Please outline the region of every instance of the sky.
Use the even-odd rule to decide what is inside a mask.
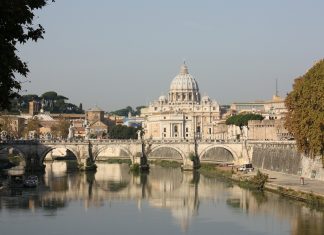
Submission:
[[[190,71],[198,83],[201,95],[208,95],[222,105],[234,102],[242,102],[271,99],[275,91],[275,82],[277,78],[279,95],[285,97],[292,89],[294,79],[302,75],[318,60],[324,57],[324,14],[324,0],[274,0],[270,1],[250,0],[185,0],[122,0],[118,1],[104,0],[71,0],[67,1],[57,0],[36,12],[36,24],[40,23],[46,30],[44,38],[36,43],[32,42],[19,46],[19,54],[23,60],[27,62],[30,70],[28,77],[29,82],[24,82],[22,94],[41,94],[47,91],[54,91],[69,98],[69,102],[76,104],[82,103],[85,110],[96,105],[107,111],[123,108],[129,105],[133,107],[147,105],[161,95],[167,95],[171,81],[179,72],[180,67],[185,59]]]

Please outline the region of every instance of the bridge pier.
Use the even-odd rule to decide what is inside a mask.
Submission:
[[[97,166],[93,160],[89,157],[88,158],[82,159],[80,161],[78,165],[78,169],[82,171],[96,171],[97,167]]]
[[[83,157],[79,156],[80,161],[79,166],[79,170],[84,171],[96,171],[97,167],[97,165],[95,163],[93,155],[93,146],[91,142],[89,140],[88,145],[88,149],[87,153],[85,152],[83,152]]]
[[[39,161],[39,157],[37,155],[33,154],[32,155],[28,155],[26,161],[25,171],[28,172],[45,172],[45,167],[46,167],[43,163]]]

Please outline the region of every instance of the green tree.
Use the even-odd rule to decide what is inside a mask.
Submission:
[[[296,141],[299,151],[303,152],[311,157],[318,155],[321,155],[323,160],[324,148],[324,61],[323,59],[318,62],[302,76],[296,79],[293,86],[293,90],[289,93],[285,101],[286,106],[288,110],[285,126],[293,135]]]
[[[36,41],[42,37],[43,39],[44,29],[41,25],[34,26],[33,21],[35,16],[34,11],[45,6],[49,0],[1,0],[0,3],[0,109],[10,109],[10,101],[15,98],[19,97],[18,93],[21,89],[21,82],[17,79],[17,75],[21,75],[26,78],[29,71],[26,62],[23,62],[17,54],[17,44],[23,44],[30,40]]]
[[[136,109],[135,113],[133,114],[136,115],[140,116],[141,114],[141,109],[147,107],[145,106],[137,106]]]
[[[128,116],[128,115],[130,112],[133,116],[135,112],[131,106],[128,106],[125,108],[110,112],[112,114],[120,116]]]
[[[130,113],[134,116],[136,115],[140,115],[141,113],[141,109],[147,107],[145,106],[138,106],[134,109],[137,109],[135,110],[130,106],[128,106],[125,108],[110,112],[110,114],[112,114],[120,116],[128,116],[129,112]]]
[[[43,93],[41,96],[42,99],[47,100],[53,100],[53,101],[57,99],[58,95],[57,92],[52,91],[48,91],[48,92]]]
[[[120,125],[114,125],[116,126],[112,126],[109,130],[109,137],[112,139],[137,139],[137,131],[141,129],[142,128],[137,128]]]
[[[263,115],[250,113],[246,113],[244,114],[240,114],[229,117],[226,121],[226,125],[234,125],[239,126],[242,131],[243,126],[248,126],[248,121],[253,120],[261,120],[265,119],[261,116]]]

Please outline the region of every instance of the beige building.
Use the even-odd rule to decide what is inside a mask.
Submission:
[[[141,110],[141,114],[144,119],[143,127],[145,132],[145,138],[160,139],[192,139],[196,137],[204,139],[215,139],[217,123],[220,119],[220,108],[217,102],[206,96],[201,97],[199,90],[198,84],[192,75],[189,74],[187,65],[183,64],[180,69],[180,73],[172,80],[169,92],[167,96],[160,96],[158,100],[152,102],[148,107]]]
[[[284,140],[288,140],[292,138],[292,136],[284,126],[285,119],[278,119],[276,120],[252,120],[248,122],[248,139],[251,140],[268,140],[275,141]]]
[[[18,116],[12,115],[1,115],[0,118],[0,132],[4,131],[7,133],[7,137],[12,138],[20,138],[22,135],[25,125],[25,119]]]
[[[273,100],[266,101],[244,102],[235,102],[231,104],[231,112],[238,113],[248,112],[256,113],[260,114],[266,118],[264,119],[279,119],[284,118],[287,112],[287,109],[284,102],[284,99],[279,96],[275,95],[274,95],[272,99]]]
[[[87,121],[90,128],[90,133],[97,136],[98,137],[104,136],[108,133],[108,129],[109,125],[108,126],[108,121],[104,116],[104,111],[98,107],[96,105],[95,107],[88,110],[85,115]]]

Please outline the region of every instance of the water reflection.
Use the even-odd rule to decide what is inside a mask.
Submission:
[[[28,213],[40,210],[48,216],[57,216],[58,211],[69,208],[71,203],[81,201],[83,209],[96,208],[105,208],[114,202],[123,203],[135,202],[139,213],[145,208],[156,208],[152,213],[158,217],[165,209],[172,217],[171,221],[176,224],[183,233],[194,233],[195,228],[203,227],[205,233],[211,233],[217,224],[231,223],[234,225],[225,229],[245,228],[241,231],[235,231],[241,234],[257,234],[261,233],[268,234],[324,234],[323,212],[309,209],[305,205],[286,199],[274,194],[249,191],[227,182],[223,182],[219,179],[204,177],[198,173],[188,172],[183,172],[179,169],[152,166],[149,174],[136,175],[130,174],[128,164],[98,164],[97,173],[82,173],[72,170],[76,167],[75,162],[54,161],[46,164],[46,173],[40,177],[40,184],[37,189],[12,188],[6,191],[1,191],[0,204],[0,217],[5,211],[22,210]],[[111,209],[104,213],[117,213]],[[133,218],[123,218],[127,221]],[[271,220],[271,228],[268,227]],[[205,222],[208,226],[202,226]]]

